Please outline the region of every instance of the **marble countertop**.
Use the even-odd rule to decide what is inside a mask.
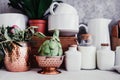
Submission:
[[[60,70],[62,72],[61,74],[53,75],[47,75],[39,74],[36,72],[40,70],[38,69],[32,69],[26,72],[9,72],[3,69],[1,69],[0,72],[0,80],[120,80],[120,74],[116,72],[111,71],[107,71],[93,70],[82,70],[75,72],[70,71]]]

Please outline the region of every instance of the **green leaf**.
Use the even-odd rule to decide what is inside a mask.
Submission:
[[[39,32],[37,32],[33,35],[38,37],[40,38],[42,38],[46,37],[43,33]]]
[[[49,7],[53,0],[9,0],[9,1],[8,5],[18,10],[19,10],[29,17],[31,19],[38,19],[43,18],[45,12]]]
[[[21,47],[23,46],[21,45],[17,42],[13,41],[13,43]]]
[[[38,18],[43,18],[43,16],[46,11],[50,6],[53,0],[40,0],[39,6],[38,9]]]
[[[7,29],[6,29],[4,34],[4,38],[5,37],[7,41],[11,41],[11,38],[8,36]]]

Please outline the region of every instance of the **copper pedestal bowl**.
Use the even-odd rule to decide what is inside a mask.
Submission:
[[[64,56],[49,56],[51,57],[45,56],[36,56],[36,59],[38,63],[39,67],[43,68],[42,69],[41,71],[38,71],[38,73],[45,74],[57,74],[61,73],[61,72],[57,70],[59,68],[63,61]]]

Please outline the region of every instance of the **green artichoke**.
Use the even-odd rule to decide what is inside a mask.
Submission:
[[[42,56],[61,56],[63,53],[62,47],[60,42],[59,35],[59,30],[55,30],[55,31],[52,38],[49,40],[47,40],[44,42],[43,43],[38,50],[39,55]]]

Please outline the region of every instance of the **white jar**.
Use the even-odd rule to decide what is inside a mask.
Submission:
[[[97,65],[98,69],[103,70],[111,70],[114,66],[115,57],[115,53],[112,51],[110,49],[108,45],[109,44],[101,44],[101,49],[97,50]]]
[[[71,48],[70,46],[68,51],[65,51],[65,55],[66,59],[65,57],[65,63],[67,71],[79,71],[81,68],[81,54],[78,50],[77,52],[77,45],[72,45]]]
[[[117,46],[116,49],[116,53],[115,60],[115,64],[116,66],[120,66],[120,46]]]
[[[95,69],[96,67],[96,47],[92,46],[78,46],[78,50],[81,52],[82,62],[81,68],[84,69]]]

